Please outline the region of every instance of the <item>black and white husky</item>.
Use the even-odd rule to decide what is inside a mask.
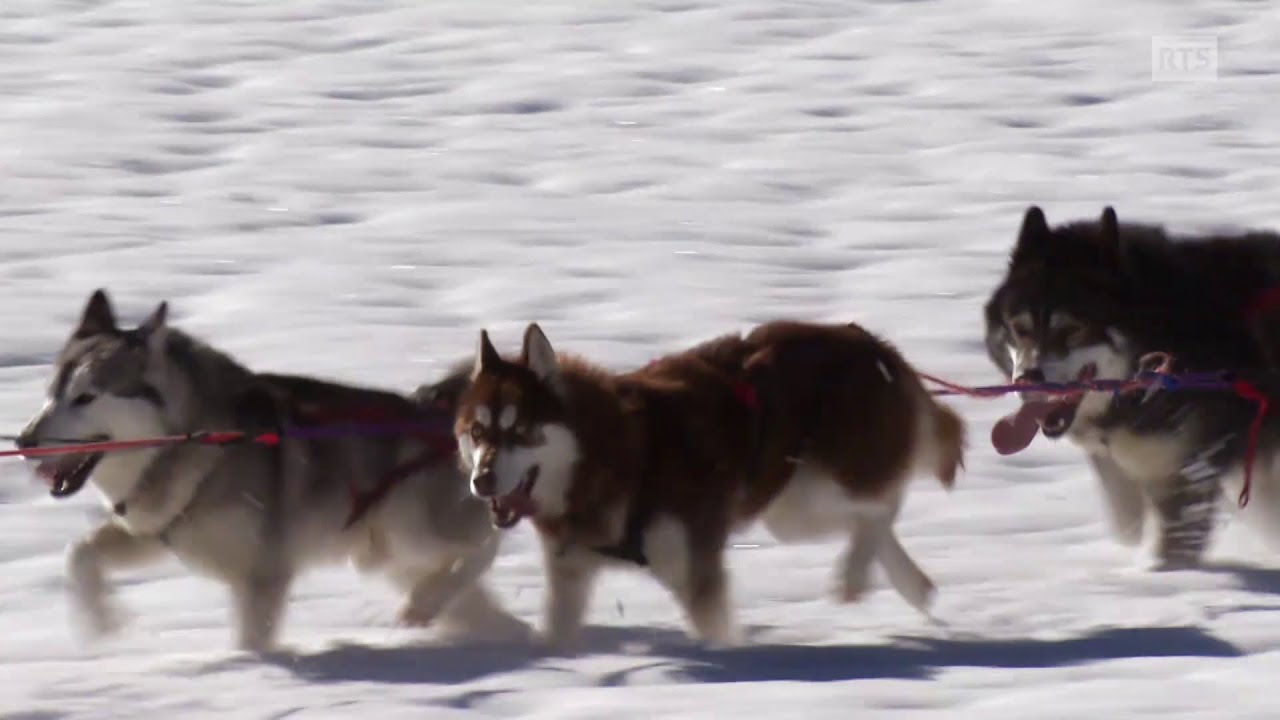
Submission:
[[[1271,393],[1280,344],[1280,236],[1267,231],[1227,236],[1173,237],[1158,226],[1121,223],[1109,206],[1098,219],[1050,227],[1041,209],[1028,208],[1006,274],[985,305],[985,339],[991,361],[1012,380],[1130,379],[1160,352],[1172,357],[1176,372],[1236,371]],[[1225,488],[1233,500],[1240,489],[1256,402],[1225,390],[1165,390],[1116,394],[1094,392],[1057,402],[1032,395],[1025,398],[1042,406],[1034,419],[1045,438],[1067,437],[1084,450],[1104,492],[1113,530],[1122,541],[1137,544],[1152,530],[1156,568],[1179,568],[1199,564],[1210,538],[1217,504]],[[1253,489],[1251,504],[1267,529],[1280,530],[1275,463],[1280,424],[1273,412],[1259,436],[1259,449],[1252,461]],[[1015,451],[1036,434],[1032,427],[1008,452]]]

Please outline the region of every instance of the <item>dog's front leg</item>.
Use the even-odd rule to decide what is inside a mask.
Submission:
[[[158,561],[166,552],[165,546],[158,538],[135,536],[119,523],[106,522],[71,546],[67,555],[67,570],[69,577],[71,599],[74,609],[87,626],[90,635],[97,637],[113,633],[124,624],[118,609],[113,605],[107,576],[107,572],[142,566]]]
[[[237,648],[252,652],[262,652],[272,648],[278,635],[292,577],[288,572],[274,571],[257,571],[245,578],[233,582],[232,591],[235,607],[235,619],[237,623]]]
[[[1103,491],[1103,498],[1108,512],[1109,528],[1118,541],[1122,544],[1130,546],[1138,545],[1142,539],[1147,504],[1147,499],[1139,482],[1130,477],[1110,458],[1100,455],[1089,455],[1089,462]]]
[[[1148,488],[1158,525],[1159,534],[1155,552],[1156,570],[1188,569],[1199,565],[1212,534],[1216,506],[1221,490],[1219,478],[1216,474],[1184,474]]]
[[[554,540],[544,540],[544,546],[548,591],[545,609],[544,628],[544,640],[552,648],[560,652],[570,652],[576,647],[584,620],[595,579],[599,571],[599,562],[585,556],[583,552],[572,549],[561,552]]]
[[[713,648],[724,648],[738,645],[741,641],[730,606],[728,579],[724,563],[724,548],[727,538],[725,534],[700,527],[692,531],[681,519],[660,514],[653,519],[645,535],[644,552],[649,559],[651,574],[670,591],[684,612],[694,638]]]

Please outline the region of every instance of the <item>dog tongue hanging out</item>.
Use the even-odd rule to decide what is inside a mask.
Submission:
[[[1049,395],[1025,392],[1022,405],[1014,412],[1003,417],[993,425],[991,438],[993,446],[1002,455],[1014,454],[1028,447],[1038,433],[1043,432],[1050,440],[1059,437],[1069,429],[1079,408],[1083,393],[1064,395]],[[1093,379],[1096,374],[1096,365],[1089,363],[1079,374],[1079,382],[1086,382]]]

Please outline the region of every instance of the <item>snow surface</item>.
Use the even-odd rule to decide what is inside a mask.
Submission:
[[[541,321],[553,342],[621,368],[708,336],[777,316],[859,321],[896,342],[919,368],[974,384],[996,379],[980,348],[980,306],[999,274],[1025,204],[1042,203],[1052,221],[1094,215],[1113,202],[1122,216],[1190,225],[1278,225],[1280,20],[1270,3],[1222,0],[1196,2],[671,0],[492,2],[442,0],[295,0],[149,3],[138,0],[3,0],[0,20],[0,422],[15,432],[39,406],[51,358],[92,288],[106,285],[129,320],[169,298],[175,321],[259,368],[289,369],[410,390],[471,350],[480,326],[511,348],[526,321]],[[967,718],[1275,717],[1280,654],[1280,566],[1239,520],[1229,522],[1209,571],[1151,575],[1105,534],[1096,491],[1077,452],[1040,440],[1022,455],[1001,460],[984,443],[990,424],[1012,401],[957,401],[976,441],[954,494],[921,482],[898,523],[905,544],[940,587],[935,627],[882,584],[857,607],[830,600],[837,545],[779,546],[760,530],[743,535],[730,557],[736,605],[754,645],[724,654],[692,649],[668,597],[642,575],[607,575],[592,607],[588,653],[556,659],[523,648],[432,646],[427,633],[393,627],[397,596],[341,567],[301,581],[282,637],[291,650],[268,661],[233,652],[222,588],[169,564],[121,580],[135,622],[115,640],[82,645],[67,626],[61,553],[99,514],[93,492],[54,503],[17,460],[0,465],[0,714],[26,720],[91,717],[508,717]],[[1216,34],[1223,64],[1216,83],[1156,83],[1149,78],[1152,34]],[[506,605],[536,621],[543,592],[531,531],[516,529],[491,575]]]

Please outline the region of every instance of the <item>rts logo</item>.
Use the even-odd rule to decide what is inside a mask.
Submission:
[[[1218,37],[1189,35],[1187,36],[1153,36],[1151,46],[1151,72],[1153,81],[1199,81],[1216,80],[1218,76]]]

